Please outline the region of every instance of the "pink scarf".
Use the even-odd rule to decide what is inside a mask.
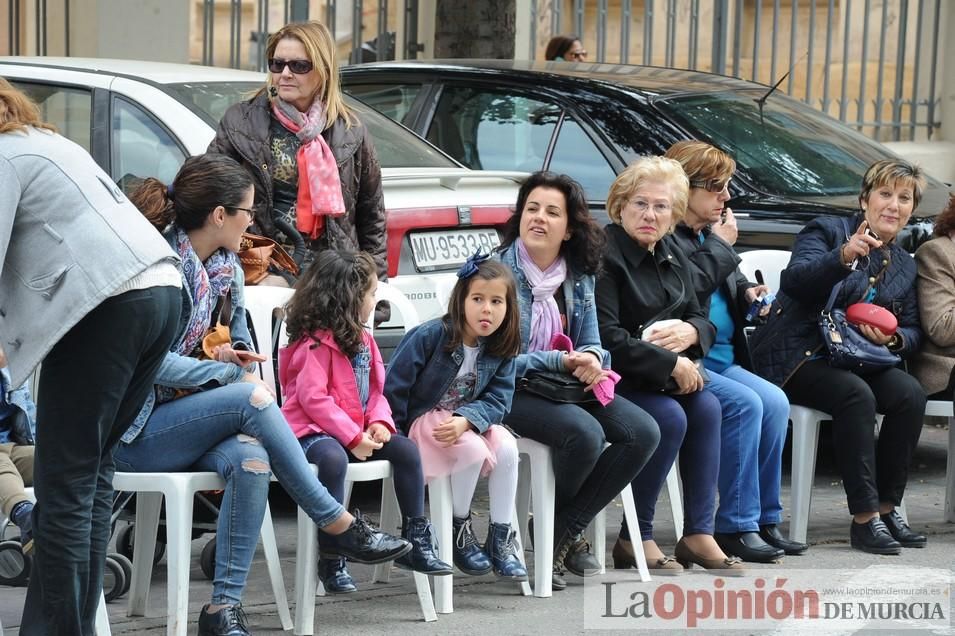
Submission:
[[[551,342],[555,334],[562,333],[559,309],[554,294],[567,277],[567,270],[564,258],[560,256],[544,271],[540,270],[530,257],[522,240],[518,238],[516,242],[518,253],[518,261],[523,272],[532,289],[532,299],[530,334],[527,352],[551,350]]]
[[[345,210],[338,167],[332,152],[321,134],[325,126],[327,116],[325,106],[319,98],[315,100],[307,113],[303,113],[287,102],[278,97],[272,97],[272,112],[284,127],[295,134],[302,143],[296,155],[298,167],[298,194],[296,204],[296,226],[299,231],[313,239],[317,238],[324,232],[325,216],[342,216]]]

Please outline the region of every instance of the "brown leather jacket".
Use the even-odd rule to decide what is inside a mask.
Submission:
[[[310,248],[318,250],[325,246],[363,250],[372,255],[378,267],[378,277],[384,280],[387,275],[386,252],[386,217],[381,185],[380,166],[374,146],[366,127],[359,120],[349,128],[340,117],[322,134],[337,161],[346,211],[343,216],[327,219],[326,236],[312,242]],[[272,157],[269,150],[270,106],[265,92],[261,91],[250,100],[235,104],[228,109],[220,122],[214,139],[207,151],[229,155],[243,164],[251,173],[255,185],[256,223],[260,232],[272,238],[277,235],[273,214],[273,192],[270,172]]]

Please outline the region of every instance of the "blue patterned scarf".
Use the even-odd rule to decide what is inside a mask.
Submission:
[[[188,326],[176,352],[184,356],[190,356],[200,344],[211,322],[212,314],[219,298],[227,293],[231,285],[238,262],[237,256],[233,252],[223,249],[218,249],[204,262],[200,261],[185,231],[176,225],[176,249],[183,262],[183,277],[192,297],[193,307]]]

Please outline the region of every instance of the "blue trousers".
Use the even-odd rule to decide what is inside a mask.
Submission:
[[[630,390],[618,384],[618,392],[648,412],[658,424],[660,432],[660,442],[652,456],[632,482],[642,541],[652,540],[655,505],[670,469],[679,453],[679,467],[683,488],[684,523],[683,534],[712,534],[714,529],[714,511],[716,503],[716,488],[720,459],[720,437],[721,411],[718,399],[706,389],[685,396],[670,396],[660,393]],[[630,535],[624,519],[619,537],[629,540]]]
[[[408,438],[400,434],[393,434],[390,441],[370,455],[369,460],[384,460],[392,462],[396,497],[402,514],[407,517],[417,517],[424,516],[424,481],[420,456],[417,446]],[[337,501],[344,504],[344,490],[346,471],[350,461],[359,461],[334,438],[325,434],[314,434],[299,439],[309,462],[318,466],[318,477]]]
[[[715,524],[716,532],[728,533],[756,531],[760,525],[777,524],[782,520],[782,508],[780,500],[781,458],[788,426],[789,401],[782,389],[735,364],[719,373],[708,370],[711,380],[707,387],[719,400],[722,412],[720,467],[718,480],[719,502]]]
[[[212,604],[235,604],[240,602],[264,517],[272,470],[296,503],[322,528],[344,514],[344,509],[314,476],[298,442],[273,399],[256,384],[240,382],[193,394],[161,405],[154,410],[141,434],[130,444],[120,444],[114,458],[120,470],[147,472],[214,471],[222,475],[226,483],[217,523],[216,562]]]

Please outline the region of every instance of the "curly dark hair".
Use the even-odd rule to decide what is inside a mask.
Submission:
[[[444,321],[450,335],[447,350],[452,351],[462,344],[466,324],[465,303],[470,292],[472,281],[479,279],[488,281],[498,279],[504,280],[506,287],[506,310],[504,319],[500,327],[486,339],[485,349],[488,354],[500,358],[508,358],[516,356],[520,351],[520,313],[517,300],[516,283],[511,269],[498,261],[488,260],[479,264],[477,272],[466,278],[459,278],[452,291]]]
[[[947,205],[943,211],[939,213],[935,220],[934,229],[935,236],[950,236],[955,230],[955,193],[951,194]]]
[[[566,202],[568,227],[571,237],[563,243],[560,252],[572,270],[579,274],[597,275],[601,271],[603,254],[606,241],[605,234],[596,221],[590,215],[585,194],[580,184],[567,175],[544,171],[539,171],[530,175],[519,190],[515,212],[506,223],[504,230],[504,237],[499,250],[504,250],[513,244],[520,234],[520,223],[528,197],[533,190],[539,187],[557,190],[563,194]]]
[[[294,294],[286,307],[286,329],[291,343],[308,337],[317,330],[330,330],[339,349],[348,357],[356,355],[362,347],[365,328],[360,315],[363,300],[376,276],[376,266],[372,257],[368,253],[342,250],[325,250],[320,252],[312,264],[297,281]]]

